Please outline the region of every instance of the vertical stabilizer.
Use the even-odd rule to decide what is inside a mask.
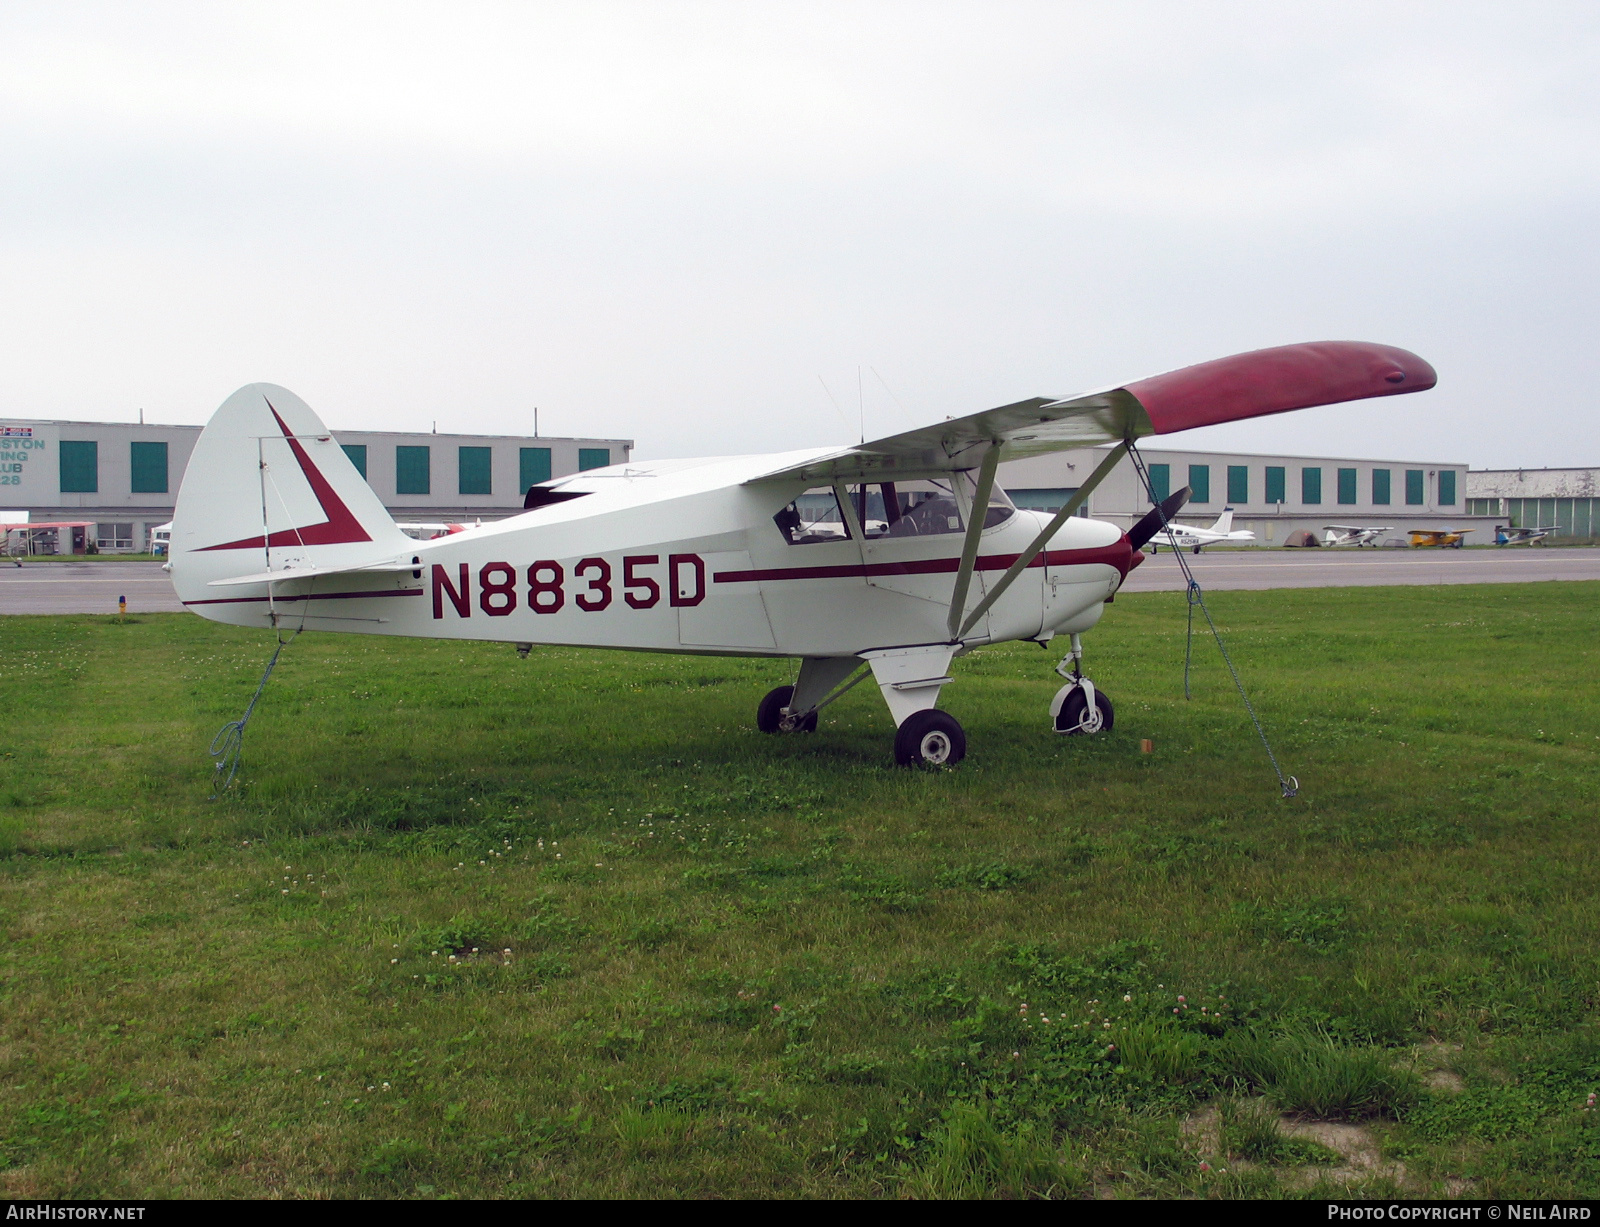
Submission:
[[[1226,535],[1232,531],[1232,523],[1234,510],[1231,506],[1225,508],[1212,527],[1212,531],[1220,534]]]
[[[234,393],[216,411],[199,438],[187,466],[177,500],[170,547],[171,575],[179,597],[187,603],[217,593],[203,591],[211,581],[286,569],[359,566],[391,559],[412,546],[329,431],[307,404],[288,390],[269,384],[251,384]]]

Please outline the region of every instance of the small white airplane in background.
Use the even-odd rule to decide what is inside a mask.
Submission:
[[[1496,525],[1494,543],[1501,546],[1539,543],[1556,531],[1556,526],[1520,528]]]
[[[1368,527],[1344,525],[1324,525],[1325,535],[1322,544],[1327,547],[1342,546],[1352,546],[1361,547],[1376,544],[1378,537],[1392,530],[1392,526]]]
[[[1056,669],[1066,681],[1050,707],[1055,732],[1089,734],[1112,728],[1113,706],[1081,671],[1081,639],[1188,494],[1181,490],[1127,531],[1074,513],[1141,437],[1303,408],[1429,389],[1437,380],[1429,364],[1405,350],[1358,342],[1322,342],[1246,353],[1065,400],[1040,396],[860,445],[751,456],[631,463],[579,473],[530,488],[521,515],[422,542],[405,535],[315,413],[293,393],[267,383],[245,386],[222,403],[195,445],[178,497],[168,568],[184,606],[209,619],[239,626],[507,642],[524,655],[536,644],[800,660],[795,681],[768,692],[753,714],[761,732],[790,734],[814,731],[821,708],[870,675],[895,719],[895,759],[904,765],[949,765],[963,758],[967,739],[958,721],[936,707],[953,659],[985,644],[1070,636],[1071,650]],[[1116,445],[1056,514],[1017,509],[994,481],[1000,461],[1107,443]]]
[[[1252,543],[1257,539],[1251,530],[1231,530],[1234,508],[1226,506],[1218,518],[1209,528],[1173,523],[1166,531],[1156,534],[1174,548],[1190,548],[1195,555],[1201,554],[1203,546],[1224,543]],[[1156,547],[1152,545],[1151,553],[1157,553]]]

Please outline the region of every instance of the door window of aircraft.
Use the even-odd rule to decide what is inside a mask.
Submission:
[[[905,483],[875,483],[850,487],[847,492],[867,539],[959,533],[965,531],[965,519],[950,483],[942,480]],[[994,527],[1015,514],[1015,508],[1004,491],[996,487],[992,492],[985,520],[985,528]],[[966,480],[965,501],[970,502],[974,492],[969,475],[961,475],[958,480]]]
[[[807,491],[774,515],[774,521],[789,543],[795,545],[843,541],[850,539],[850,532],[832,487],[818,487]]]

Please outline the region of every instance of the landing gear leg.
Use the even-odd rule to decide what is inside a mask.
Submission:
[[[812,732],[816,730],[818,719],[815,710],[804,714],[791,713],[790,707],[795,688],[791,686],[781,686],[771,690],[762,700],[757,709],[757,727],[760,732],[772,734],[779,733]]]
[[[863,653],[897,726],[894,748],[896,762],[904,766],[927,767],[952,767],[964,757],[966,746],[965,733],[954,717],[936,707],[942,686],[952,680],[946,673],[958,645],[952,643],[876,650]]]
[[[850,688],[843,683],[862,665],[857,657],[830,658],[808,657],[803,659],[795,685],[775,688],[763,698],[757,712],[757,728],[764,733],[814,732],[818,724],[818,710]]]
[[[1081,668],[1082,648],[1080,634],[1070,636],[1071,651],[1056,667],[1057,673],[1067,680],[1067,684],[1058,691],[1051,704],[1050,712],[1054,731],[1067,735],[1091,735],[1110,731],[1114,723],[1114,709],[1110,700],[1083,675]]]

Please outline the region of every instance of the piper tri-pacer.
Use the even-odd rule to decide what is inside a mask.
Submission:
[[[1391,526],[1325,525],[1322,545],[1328,547],[1352,546],[1363,547],[1370,545],[1376,546],[1378,539],[1383,533],[1391,531]]]
[[[1081,672],[1081,638],[1188,495],[1179,490],[1128,531],[1073,513],[1140,438],[1307,407],[1431,389],[1437,377],[1427,362],[1401,349],[1359,342],[1322,342],[1256,351],[1065,399],[1036,397],[861,445],[765,455],[623,464],[546,482],[528,490],[523,514],[433,540],[415,541],[400,530],[316,414],[292,393],[267,383],[245,386],[222,403],[196,444],[177,501],[169,568],[178,595],[191,611],[233,625],[507,642],[525,652],[535,644],[799,659],[796,680],[765,695],[755,715],[763,733],[803,733],[816,729],[819,710],[870,673],[896,722],[895,757],[903,765],[955,764],[965,753],[965,732],[938,704],[953,659],[987,643],[1071,637],[1050,716],[1058,733],[1095,733],[1112,728],[1113,705]],[[1000,461],[1113,443],[1092,475],[1055,515],[1016,509],[994,481]]]

